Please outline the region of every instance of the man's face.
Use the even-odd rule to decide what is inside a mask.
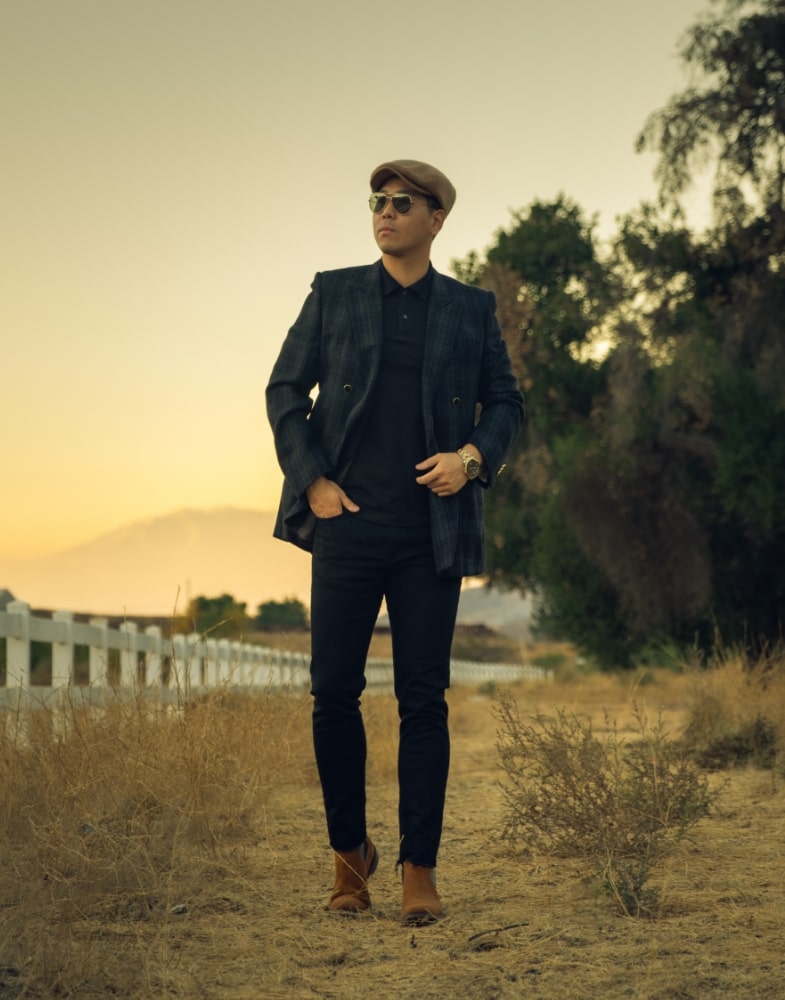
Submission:
[[[404,192],[411,193],[414,200],[410,209],[405,215],[396,211],[391,200],[387,201],[381,212],[372,215],[373,230],[377,245],[382,253],[397,257],[415,257],[429,254],[432,241],[441,228],[444,220],[444,210],[432,210],[424,196],[413,191],[401,178],[390,177],[379,190],[388,195]]]

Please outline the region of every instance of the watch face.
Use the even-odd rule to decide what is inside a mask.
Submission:
[[[480,469],[480,465],[478,461],[472,458],[467,462],[465,467],[467,476],[471,479],[475,478],[479,475]]]

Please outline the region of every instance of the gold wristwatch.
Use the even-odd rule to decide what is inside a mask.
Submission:
[[[468,479],[472,480],[477,478],[480,474],[481,468],[480,462],[470,453],[463,449],[458,449],[458,453],[463,462],[465,473]]]

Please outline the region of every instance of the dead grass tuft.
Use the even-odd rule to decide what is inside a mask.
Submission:
[[[752,664],[742,653],[731,651],[719,652],[707,668],[693,668],[690,675],[691,691],[688,720],[684,732],[685,743],[694,759],[708,769],[722,769],[749,764],[761,768],[774,769],[780,774],[785,774],[785,653],[781,650]]]

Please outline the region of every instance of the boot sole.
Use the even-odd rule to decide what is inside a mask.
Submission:
[[[443,918],[444,914],[436,915],[426,912],[424,913],[413,913],[402,917],[401,921],[404,926],[417,927],[421,927],[431,925]]]

